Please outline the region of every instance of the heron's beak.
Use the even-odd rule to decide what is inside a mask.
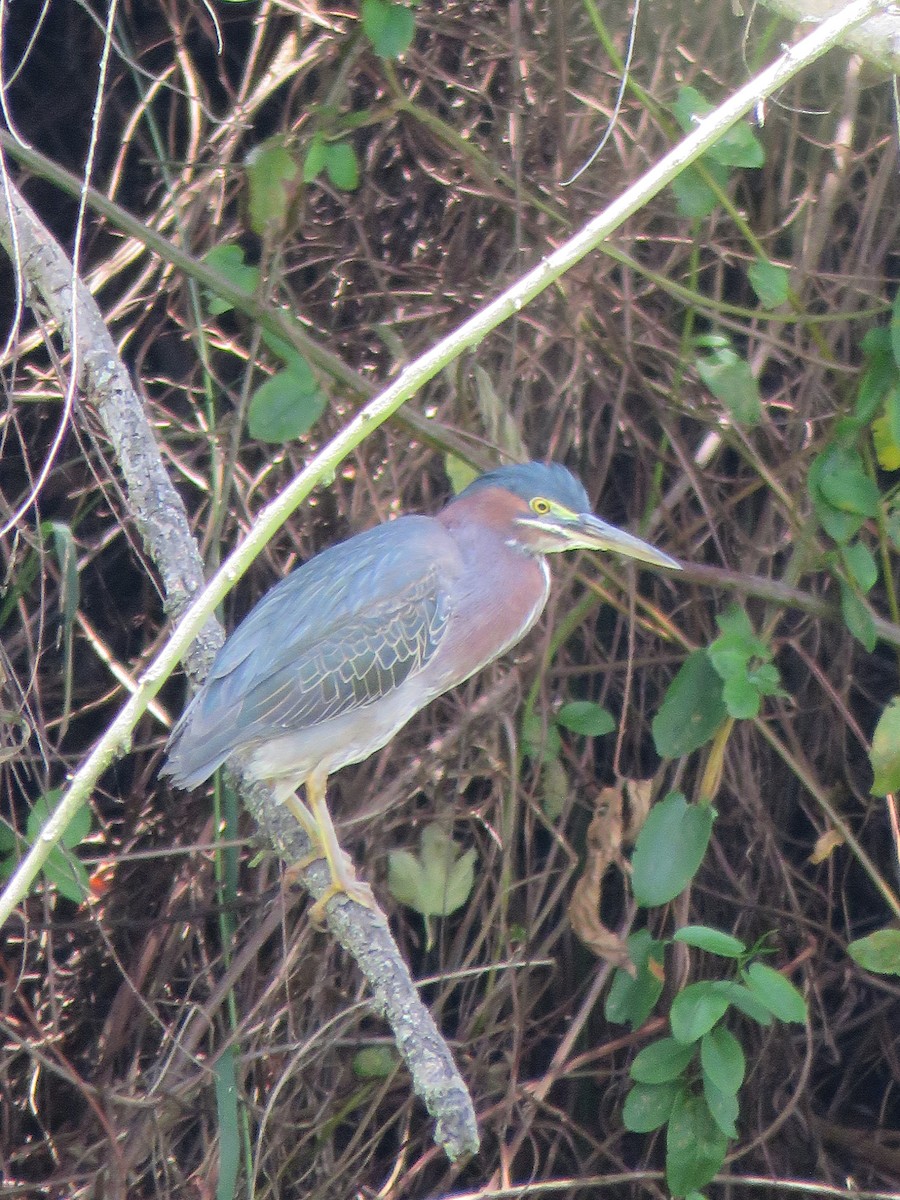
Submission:
[[[570,550],[578,548],[608,551],[646,563],[681,570],[681,564],[672,557],[648,543],[606,522],[592,514],[579,514],[575,521],[565,523],[565,536]]]

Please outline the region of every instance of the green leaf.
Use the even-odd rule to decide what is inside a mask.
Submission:
[[[622,968],[616,968],[605,1003],[604,1010],[606,1018],[610,1022],[622,1024],[629,1023],[634,1030],[644,1023],[654,1008],[663,990],[664,980],[661,968],[664,956],[664,944],[653,938],[648,930],[642,929],[629,936],[627,942],[629,956],[636,969],[634,977]]]
[[[758,384],[747,362],[741,358],[730,348],[723,348],[704,358],[698,358],[696,365],[698,374],[711,393],[725,405],[735,422],[740,425],[755,426],[762,420],[762,403]]]
[[[873,734],[870,760],[874,774],[871,792],[876,795],[884,796],[888,793],[900,790],[900,696],[894,696],[882,713]]]
[[[814,503],[815,512],[825,532],[838,544],[842,544],[848,541],[857,534],[864,523],[865,518],[842,512],[818,498]]]
[[[259,268],[245,264],[243,249],[239,245],[229,244],[212,248],[202,259],[205,264],[219,273],[233,286],[252,295],[259,286]],[[207,309],[211,315],[217,316],[232,310],[234,306],[231,302],[219,296],[209,289],[203,289]]]
[[[761,166],[764,160],[763,148],[747,124],[738,124],[724,134],[701,158],[702,167],[715,181],[721,190],[727,186],[730,167]],[[671,184],[679,214],[697,221],[710,214],[718,203],[716,193],[707,183],[696,167],[687,167]],[[682,87],[672,110],[681,128],[686,132],[693,130],[700,119],[712,110],[712,106],[700,92],[690,87]]]
[[[319,390],[318,380],[312,368],[301,352],[285,339],[273,334],[267,330],[261,330],[261,339],[268,349],[288,367],[299,394],[310,395]]]
[[[334,186],[343,191],[352,191],[359,187],[360,178],[358,161],[353,146],[347,141],[338,141],[326,144],[325,151],[325,171]]]
[[[399,1058],[395,1050],[390,1045],[374,1045],[361,1048],[354,1057],[352,1066],[355,1075],[361,1079],[384,1079],[390,1077],[399,1064]]]
[[[688,166],[674,179],[670,185],[676,200],[676,209],[679,215],[694,220],[701,220],[713,212],[718,204],[717,195],[702,177],[694,166]],[[725,176],[719,181],[723,187],[727,184],[727,170],[716,164],[712,164],[714,176]]]
[[[900,468],[900,441],[895,437],[892,426],[893,422],[889,420],[887,414],[874,419],[871,423],[871,432],[872,440],[879,466],[886,471],[895,471]],[[892,392],[891,399],[890,412],[894,413],[893,397],[896,395],[900,401],[900,393]]]
[[[703,1037],[724,1015],[729,1005],[728,998],[723,996],[707,981],[700,981],[687,986],[674,998],[670,1012],[670,1021],[674,1039],[683,1044],[694,1043]]]
[[[692,752],[710,740],[727,717],[727,713],[722,694],[722,683],[704,650],[700,649],[689,655],[668,688],[660,710],[652,722],[652,732],[657,752],[664,758],[677,758]]]
[[[83,903],[90,895],[89,880],[84,866],[70,851],[82,843],[91,831],[92,815],[88,804],[78,809],[65,828],[58,844],[53,847],[43,865],[42,870],[45,877],[63,897],[77,904]],[[47,822],[57,807],[62,795],[62,789],[52,789],[37,800],[29,813],[26,824],[26,840],[33,844],[40,838]]]
[[[758,167],[764,164],[763,147],[747,123],[739,122],[731,127],[710,149],[705,156],[726,167]],[[713,111],[713,105],[696,88],[685,86],[680,88],[672,110],[674,116],[685,133],[692,132],[699,120]]]
[[[716,1088],[727,1094],[735,1095],[743,1082],[746,1066],[744,1053],[740,1043],[726,1028],[717,1025],[704,1036],[701,1043],[701,1065],[705,1076],[709,1078]]]
[[[610,712],[600,705],[590,701],[574,701],[563,705],[556,715],[557,724],[570,731],[587,736],[602,736],[615,730],[615,720]]]
[[[749,617],[745,610],[734,604],[726,611],[716,616],[716,621],[723,635],[709,647],[710,657],[715,664],[715,648],[730,646],[740,649],[746,660],[752,657],[767,657],[769,653],[768,645],[757,636]]]
[[[705,854],[716,813],[710,806],[689,805],[682,793],[673,793],[652,807],[638,836],[632,860],[632,886],[636,901],[645,908],[666,903],[682,892],[696,872]]]
[[[714,988],[724,996],[731,1005],[762,1026],[767,1027],[772,1024],[772,1013],[745,985],[731,980],[720,980],[713,983]]]
[[[407,5],[390,3],[385,0],[362,0],[361,12],[363,29],[375,52],[380,58],[397,59],[410,48],[415,32],[415,19],[412,10]]]
[[[722,696],[729,715],[735,719],[754,718],[760,710],[761,696],[780,692],[780,678],[777,670],[771,662],[771,652],[766,644],[756,636],[747,614],[735,605],[729,611],[717,617],[717,621],[723,632],[707,649],[707,653],[717,673],[723,681]],[[750,663],[755,659],[766,660],[759,666],[751,670]]]
[[[248,411],[248,430],[252,438],[266,442],[280,444],[296,439],[309,431],[322,414],[326,400],[320,391],[308,391],[308,364],[304,364],[307,370],[296,370],[293,365],[275,373],[257,388],[251,399]]]
[[[61,621],[62,663],[62,692],[61,703],[62,723],[60,734],[64,733],[70,719],[73,677],[73,639],[75,620],[80,601],[80,583],[77,551],[74,536],[69,525],[58,521],[46,521],[41,523],[41,532],[51,537],[59,569],[60,581],[59,602]]]
[[[706,652],[716,672],[724,683],[733,678],[747,678],[748,664],[752,655],[730,638],[724,637],[716,640],[707,648]]]
[[[460,855],[460,849],[450,833],[439,824],[431,823],[423,828],[420,837],[420,849],[417,855],[405,850],[392,851],[389,855],[388,887],[395,899],[425,917],[450,915],[467,902],[474,884],[475,849],[469,849]]]
[[[479,472],[467,462],[452,453],[445,453],[444,464],[445,470],[451,485],[453,495],[457,496],[478,477]]]
[[[53,847],[43,865],[42,871],[47,880],[53,885],[60,895],[76,904],[82,904],[90,895],[89,879],[82,863],[69,852],[57,845]]]
[[[755,997],[777,1018],[785,1022],[805,1024],[808,1016],[806,1003],[802,995],[789,980],[772,968],[764,964],[756,962],[751,964],[744,973],[748,986]]]
[[[520,738],[523,753],[531,759],[541,762],[558,758],[562,748],[562,739],[555,723],[545,724],[542,714],[530,708],[523,717]]]
[[[681,1197],[702,1187],[711,1180],[722,1166],[727,1151],[728,1137],[717,1127],[703,1096],[682,1095],[676,1099],[668,1125],[666,1159],[666,1181],[673,1196]]]
[[[885,398],[884,407],[885,418],[892,442],[896,446],[900,445],[900,387],[896,384],[887,391]]]
[[[245,161],[249,191],[248,214],[251,229],[259,236],[274,235],[283,232],[287,225],[289,212],[296,198],[298,186],[302,176],[301,167],[282,140],[280,134],[251,150]]]
[[[541,763],[541,807],[548,820],[555,823],[564,811],[571,792],[569,777],[564,764],[558,756],[553,758],[544,758]]]
[[[684,133],[692,132],[699,120],[713,111],[713,104],[697,89],[690,86],[681,86],[678,91],[676,99],[671,109],[672,113]]]
[[[861,340],[861,348],[864,355],[867,359],[874,359],[882,355],[890,356],[892,351],[889,326],[874,326],[867,331]]]
[[[743,942],[731,935],[716,929],[699,925],[691,925],[680,929],[673,935],[673,940],[726,958],[738,958],[746,953],[746,947]]]
[[[26,826],[26,837],[32,844],[38,840],[45,825],[57,807],[62,795],[62,789],[57,788],[49,791],[36,800],[28,816]],[[92,823],[92,816],[89,806],[85,804],[77,810],[63,832],[60,842],[65,848],[72,849],[80,845],[90,832]]]
[[[898,289],[893,302],[890,326],[891,347],[895,365],[900,369],[900,289]]]
[[[839,544],[847,543],[859,530],[864,522],[865,517],[842,511],[833,505],[826,497],[823,485],[826,476],[842,470],[840,458],[835,462],[835,455],[839,453],[835,447],[830,448],[814,458],[808,473],[807,485],[818,519],[827,533]]]
[[[517,415],[507,399],[498,394],[491,375],[476,362],[473,366],[473,378],[475,385],[475,401],[482,430],[489,442],[502,450],[514,461],[521,461],[529,456],[523,439]]]
[[[703,1088],[704,1098],[711,1117],[718,1128],[728,1139],[738,1137],[736,1122],[739,1111],[739,1105],[736,1094],[719,1089],[707,1074],[703,1075]]]
[[[764,165],[765,157],[763,146],[748,124],[739,121],[729,129],[707,152],[708,157],[726,167],[745,168],[757,168]]]
[[[877,485],[867,474],[860,454],[855,450],[832,445],[820,458],[824,460],[818,486],[822,497],[833,507],[839,511],[865,517],[876,517],[879,508],[880,494]]]
[[[749,281],[762,306],[767,309],[776,309],[788,300],[790,276],[787,268],[772,263],[766,259],[758,258],[748,269]]]
[[[651,1043],[638,1053],[631,1065],[630,1072],[632,1079],[639,1083],[652,1084],[665,1083],[679,1078],[694,1057],[695,1047],[683,1045],[670,1036]]]
[[[878,638],[872,614],[862,599],[842,578],[839,582],[841,597],[841,608],[846,627],[870,654],[875,648]]]
[[[778,695],[785,696],[788,694],[780,687],[780,674],[774,664],[765,662],[749,673],[749,678],[761,695]]]
[[[877,974],[900,975],[900,929],[888,927],[851,942],[848,947],[849,956],[864,969]]]
[[[882,327],[870,330],[863,339],[862,348],[868,362],[860,381],[854,415],[857,425],[862,428],[870,424],[881,406],[889,390],[894,387],[898,379],[898,369],[893,359],[889,329]]]
[[[67,524],[56,521],[49,521],[49,528],[52,535],[56,557],[60,572],[60,607],[64,627],[71,632],[80,601],[80,585],[76,547],[71,528]]]
[[[725,681],[723,685],[723,697],[729,716],[735,719],[752,719],[758,715],[761,705],[760,693],[747,674],[740,676],[733,676]]]
[[[637,1083],[632,1087],[627,1096],[622,1111],[623,1124],[629,1131],[637,1133],[649,1133],[659,1128],[668,1121],[676,1099],[683,1090],[683,1084],[674,1081],[656,1085]]]
[[[867,594],[878,580],[878,568],[875,558],[867,546],[860,542],[855,542],[841,547],[841,556],[848,571],[862,592]]]
[[[235,1046],[229,1045],[223,1049],[214,1067],[215,1089],[219,1138],[219,1166],[216,1193],[217,1200],[232,1200],[236,1193],[237,1178],[240,1164],[240,1137]]]
[[[327,156],[325,137],[317,133],[312,139],[305,155],[302,170],[303,183],[312,183],[325,168]]]

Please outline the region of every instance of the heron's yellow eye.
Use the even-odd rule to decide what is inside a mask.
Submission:
[[[551,511],[551,505],[547,500],[541,497],[536,497],[530,502],[530,506],[537,515],[545,515]]]

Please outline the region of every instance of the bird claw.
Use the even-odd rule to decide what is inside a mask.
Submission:
[[[353,902],[374,912],[380,912],[375,896],[369,884],[357,878],[351,859],[344,853],[342,857],[343,861],[336,871],[332,873],[331,881],[322,895],[314,902],[309,911],[312,922],[320,929],[326,927],[326,908],[333,897],[343,895]],[[285,868],[283,879],[285,887],[290,888],[302,881],[303,872],[315,861],[329,861],[321,849],[315,849]]]
[[[320,929],[325,927],[327,922],[326,908],[333,897],[343,895],[351,901],[376,913],[381,913],[371,887],[365,882],[354,879],[345,881],[333,880],[321,897],[314,902],[309,911],[310,920]]]
[[[292,888],[303,881],[302,877],[307,868],[317,861],[328,861],[321,849],[311,849],[310,852],[295,860],[283,868],[283,886],[288,889]]]

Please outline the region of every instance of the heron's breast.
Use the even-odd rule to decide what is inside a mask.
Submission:
[[[503,545],[495,548],[488,561],[481,557],[477,569],[466,570],[463,581],[457,581],[452,596],[452,614],[446,634],[430,666],[441,691],[463,681],[511,648],[532,628],[544,609],[550,590],[549,568],[543,558],[529,556]]]

